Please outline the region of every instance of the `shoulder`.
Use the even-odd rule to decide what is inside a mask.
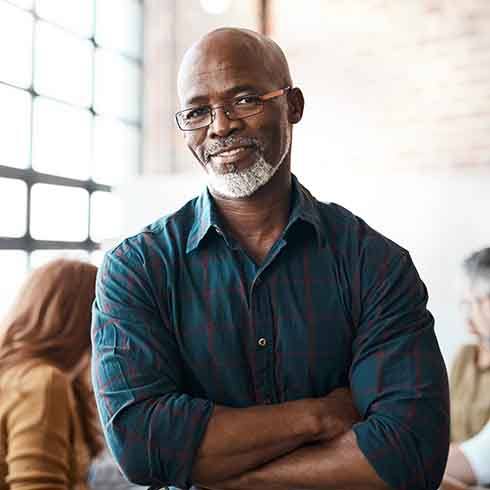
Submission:
[[[185,249],[187,238],[194,223],[197,218],[197,202],[199,198],[197,197],[188,202],[178,210],[173,213],[164,216],[153,222],[145,227],[139,232],[124,239],[106,253],[106,258],[109,257],[119,258],[128,261],[143,261],[151,259],[155,260],[162,259],[169,255],[176,254]]]
[[[130,290],[133,296],[137,290],[150,302],[158,301],[164,291],[172,282],[172,278],[179,264],[185,256],[188,236],[197,217],[198,212],[195,198],[174,213],[161,218],[147,226],[137,234],[127,237],[106,253],[98,272],[97,290],[113,287],[117,297],[125,296]]]
[[[327,243],[337,255],[345,255],[347,259],[354,261],[364,261],[385,263],[400,259],[409,255],[405,249],[369,225],[361,218],[339,204],[333,203],[318,202],[317,207],[326,237]]]
[[[5,399],[5,407],[9,406],[11,410],[34,417],[38,417],[40,423],[44,422],[50,411],[63,412],[73,405],[72,387],[69,379],[63,371],[49,364],[34,364],[30,362],[20,364],[6,370],[1,376],[2,390],[2,395]]]
[[[11,374],[17,377],[19,382],[19,387],[24,394],[30,393],[45,397],[53,397],[66,398],[66,395],[71,392],[71,384],[67,375],[60,369],[52,365],[46,364],[36,364],[31,367],[28,365],[23,365],[13,368],[14,372]]]

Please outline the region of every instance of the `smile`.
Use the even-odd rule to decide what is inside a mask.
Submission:
[[[235,161],[255,151],[255,147],[251,146],[240,146],[237,147],[221,150],[211,155],[210,154],[210,158],[218,162],[228,162]]]
[[[229,150],[226,150],[218,153],[217,155],[222,156],[233,156],[238,154],[241,153],[247,149],[246,147],[242,147],[233,149]]]

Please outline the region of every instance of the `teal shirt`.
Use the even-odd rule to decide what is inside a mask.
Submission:
[[[134,483],[190,488],[193,463],[215,403],[233,407],[244,407],[326,395],[339,386],[349,386],[363,420],[353,427],[360,449],[382,479],[395,489],[436,489],[443,475],[449,443],[449,416],[447,375],[433,329],[433,318],[426,308],[427,292],[413,265],[408,252],[369,227],[365,222],[338,205],[320,203],[294,177],[289,223],[261,265],[257,265],[223,227],[212,198],[207,191],[175,213],[157,221],[138,234],[123,241],[106,255],[98,275],[96,299],[93,311],[93,376],[96,398],[107,441],[121,468]]]

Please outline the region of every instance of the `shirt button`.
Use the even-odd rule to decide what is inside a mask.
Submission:
[[[267,344],[267,340],[263,337],[258,340],[258,345],[261,347],[265,347]]]

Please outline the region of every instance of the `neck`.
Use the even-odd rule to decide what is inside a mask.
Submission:
[[[210,190],[220,215],[227,230],[247,251],[256,261],[261,262],[269,250],[283,231],[288,221],[290,209],[291,185],[291,176],[288,164],[283,164],[274,175],[271,180],[251,196],[246,198],[234,199],[216,195]]]

